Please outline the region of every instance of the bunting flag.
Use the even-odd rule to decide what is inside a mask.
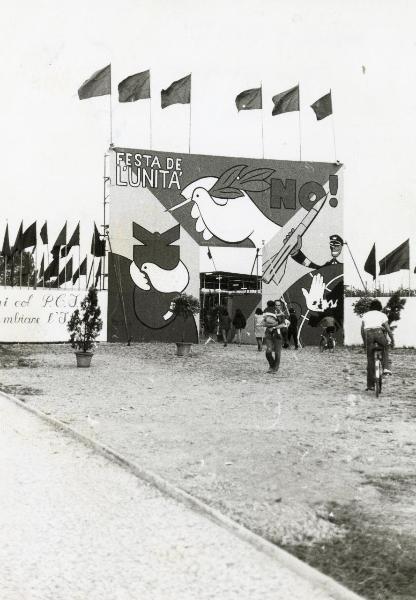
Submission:
[[[148,99],[151,97],[150,92],[150,70],[146,71],[129,76],[118,84],[119,101],[120,103],[133,102],[143,99]]]
[[[210,260],[212,260],[212,256],[209,246],[208,248],[207,255]]]
[[[364,269],[364,271],[371,275],[375,281],[376,277],[376,249],[375,242],[365,262]]]
[[[51,277],[57,277],[59,272],[59,255],[55,255],[44,272],[44,279],[45,281],[49,281]]]
[[[332,101],[331,92],[330,92],[319,99],[310,106],[314,111],[318,121],[323,119],[332,114]]]
[[[61,247],[66,245],[67,228],[67,224],[65,221],[65,224],[59,234],[52,248],[51,252],[54,257],[57,253],[59,256],[59,252]]]
[[[24,232],[22,238],[22,250],[23,250],[29,247],[36,246],[37,240],[37,226],[36,222],[33,222]]]
[[[94,286],[96,289],[101,276],[101,269],[102,261],[100,258],[96,274],[95,275],[95,284]]]
[[[66,257],[69,253],[72,247],[79,246],[80,244],[80,223],[78,223],[68,243],[61,250],[61,257]]]
[[[73,261],[72,257],[71,257],[62,270],[59,275],[56,282],[58,287],[68,281],[71,281],[73,276]]]
[[[410,269],[410,262],[409,239],[408,239],[379,261],[380,271],[379,275],[384,275],[399,271],[403,269]]]
[[[246,90],[237,95],[235,102],[238,111],[245,110],[262,109],[262,87]]]
[[[40,231],[40,237],[42,241],[43,244],[48,244],[48,238],[47,223],[46,220]]]
[[[9,237],[8,224],[6,224],[6,228],[4,236],[3,244],[2,249],[0,255],[6,258],[11,258],[12,254],[12,252],[10,246]]]
[[[275,116],[281,114],[300,110],[299,105],[299,85],[298,85],[286,91],[273,96],[272,100],[274,104],[274,107],[272,112],[272,116]]]
[[[78,269],[75,272],[72,279],[72,283],[75,284],[75,283],[79,278],[79,277],[83,275],[87,275],[87,257],[85,257]]]
[[[105,250],[106,248],[105,239],[101,239],[99,232],[95,223],[94,224],[94,231],[91,244],[91,254],[97,257],[101,257],[105,256]]]
[[[92,74],[81,86],[78,91],[78,95],[80,100],[111,94],[111,64],[110,64]]]
[[[12,249],[12,255],[22,251],[23,247],[22,248],[23,234],[23,221],[22,221],[19,228],[16,238],[15,242]]]
[[[189,104],[191,101],[191,74],[179,80],[174,82],[165,90],[161,90],[161,108],[163,109],[171,105],[176,104]]]

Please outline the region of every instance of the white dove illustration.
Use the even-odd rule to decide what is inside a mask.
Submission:
[[[241,242],[249,237],[256,247],[261,247],[263,241],[268,241],[280,230],[280,226],[275,223],[263,214],[245,191],[241,190],[241,196],[236,198],[218,198],[210,195],[209,191],[217,181],[217,177],[204,177],[188,185],[181,193],[186,200],[181,205],[190,201],[194,202],[190,215],[196,220],[196,230],[202,234],[204,239],[208,240],[214,235],[225,242],[234,243]]]
[[[150,290],[149,281],[154,289],[162,293],[169,293],[174,292],[181,293],[187,286],[189,282],[189,273],[184,263],[180,259],[177,265],[174,269],[164,269],[153,263],[148,262],[143,264],[140,270],[133,261],[130,266],[130,274],[136,286],[143,290]]]

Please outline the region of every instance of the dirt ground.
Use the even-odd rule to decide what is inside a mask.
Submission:
[[[74,355],[67,345],[13,345],[0,347],[0,388],[106,444],[137,463],[161,475],[274,542],[286,548],[369,598],[416,599],[416,520],[414,496],[416,489],[416,386],[414,350],[394,350],[392,354],[394,374],[388,381],[380,399],[365,391],[365,355],[361,349],[337,348],[334,353],[321,353],[315,348],[283,351],[281,369],[277,375],[268,375],[265,357],[255,347],[214,344],[195,346],[191,358],[176,358],[174,344],[134,344],[130,346],[102,343],[96,351],[91,369],[76,369]]]

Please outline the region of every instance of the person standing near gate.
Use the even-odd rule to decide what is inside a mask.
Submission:
[[[296,315],[295,310],[294,308],[290,308],[289,311],[289,318],[290,324],[288,328],[288,341],[289,345],[290,343],[291,338],[293,338],[295,349],[298,349],[298,319]]]
[[[267,302],[267,306],[263,314],[263,325],[265,328],[265,336],[264,340],[266,345],[266,358],[269,364],[269,368],[268,373],[275,373],[279,370],[282,345],[282,338],[280,333],[280,329],[285,326],[285,322],[278,316],[275,302],[271,300]]]
[[[236,336],[238,345],[242,344],[241,343],[241,339],[242,331],[246,326],[246,319],[244,315],[241,310],[242,309],[237,308],[232,323],[235,329]]]
[[[229,316],[228,311],[223,307],[220,308],[219,321],[219,328],[221,332],[223,339],[224,343],[224,347],[226,347],[228,342],[228,338],[229,332],[231,325],[231,320]]]

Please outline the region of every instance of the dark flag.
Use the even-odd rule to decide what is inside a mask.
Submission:
[[[146,71],[129,76],[118,84],[119,100],[120,103],[129,102],[133,102],[142,99],[150,99],[150,70]]]
[[[87,257],[85,257],[80,266],[75,272],[72,279],[72,283],[75,284],[79,277],[83,275],[87,275]]]
[[[6,258],[10,258],[12,256],[12,252],[10,246],[9,237],[8,224],[6,224],[6,227],[2,249],[0,255]]]
[[[245,110],[262,109],[262,87],[246,90],[237,95],[235,102],[238,111]]]
[[[211,248],[208,248],[207,255],[210,260],[212,260],[212,255],[210,249]]]
[[[163,109],[173,104],[189,104],[191,101],[191,74],[179,80],[174,82],[165,90],[161,90],[161,108]]]
[[[22,249],[25,249],[29,247],[36,246],[37,240],[36,230],[37,230],[36,226],[36,222],[33,223],[27,228],[23,234],[22,239]]]
[[[56,283],[58,287],[68,281],[72,281],[73,271],[73,263],[72,256],[60,273],[58,278],[57,279]]]
[[[62,248],[61,251],[61,257],[64,257],[68,255],[72,247],[81,245],[80,244],[80,224],[78,223],[67,245]]]
[[[59,253],[59,251],[61,247],[66,245],[67,224],[65,221],[65,224],[59,234],[52,248],[51,254],[54,256]]]
[[[101,267],[102,263],[101,259],[100,259],[96,274],[95,275],[95,286],[94,286],[96,289],[101,276]]]
[[[44,244],[48,244],[48,236],[47,227],[47,223],[46,220],[40,231],[40,237],[43,243]]]
[[[375,244],[374,244],[366,260],[364,267],[364,271],[371,275],[375,280],[376,278],[376,248]]]
[[[332,114],[332,101],[331,92],[330,92],[319,99],[310,106],[314,111],[318,121],[323,119]]]
[[[394,250],[379,261],[380,271],[380,275],[384,275],[399,271],[402,269],[410,269],[409,258],[409,239],[408,239],[404,242]]]
[[[94,224],[94,231],[91,244],[91,254],[97,257],[101,257],[105,256],[105,239],[101,239],[99,232],[95,223]]]
[[[42,256],[41,265],[40,264],[39,274],[39,278],[43,278],[44,276],[44,256]]]
[[[44,280],[47,281],[52,277],[56,277],[58,276],[59,262],[59,256],[55,255],[44,272]]]
[[[23,249],[22,243],[23,239],[23,222],[21,222],[16,238],[15,242],[12,249],[12,256],[16,253],[21,252]]]
[[[111,65],[107,65],[106,67],[97,71],[88,79],[82,84],[78,91],[79,100],[105,95],[111,94]]]
[[[272,100],[274,104],[274,107],[272,112],[272,116],[274,116],[288,112],[299,111],[299,85],[298,85],[286,91],[273,96]]]

